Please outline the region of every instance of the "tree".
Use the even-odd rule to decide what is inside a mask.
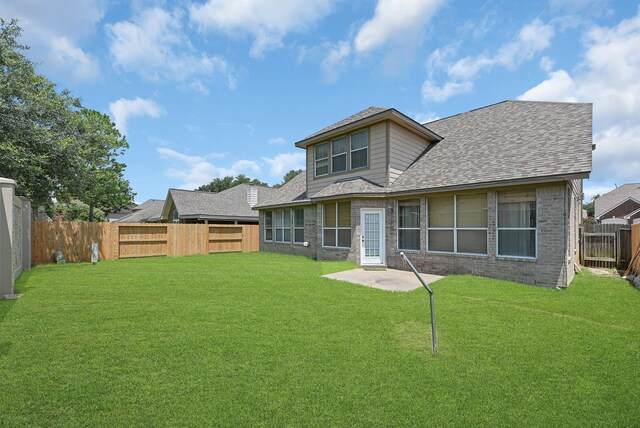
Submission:
[[[54,84],[44,77],[36,73],[34,65],[23,53],[28,47],[17,43],[22,31],[15,19],[8,22],[0,18],[0,176],[17,180],[17,193],[29,198],[35,206],[51,207],[53,199],[62,202],[78,199],[88,204],[90,213],[97,207],[103,210],[116,210],[132,201],[133,193],[123,175],[125,165],[115,160],[129,146],[106,115],[82,108],[80,101],[65,90],[58,93]]]
[[[241,174],[235,177],[231,176],[226,176],[222,178],[217,178],[212,181],[208,184],[201,186],[194,190],[200,191],[204,191],[217,193],[228,189],[236,186],[240,184],[247,184],[263,186],[268,186],[268,184],[257,179],[252,179],[243,174]]]
[[[28,197],[36,205],[48,205],[63,187],[72,180],[73,166],[77,158],[77,147],[67,125],[70,121],[74,109],[80,106],[79,99],[72,97],[68,91],[56,92],[55,85],[44,77],[35,73],[34,64],[20,52],[29,48],[16,42],[22,32],[16,20],[6,21],[0,18],[0,176],[11,178],[17,180],[17,193]]]
[[[54,219],[58,219],[66,221],[89,221],[90,213],[90,209],[89,205],[75,199],[65,203],[56,203],[53,207]],[[105,215],[103,211],[99,209],[95,209],[93,213],[94,219],[98,221],[104,221]]]
[[[274,187],[280,187],[284,185],[290,181],[305,170],[301,169],[297,169],[299,170],[291,170],[285,174],[283,178],[283,182],[275,185]]]
[[[123,155],[128,146],[126,139],[122,136],[108,116],[94,110],[83,109],[75,114],[75,128],[79,146],[80,156],[75,167],[76,177],[75,185],[69,188],[69,193],[89,205],[88,221],[94,221],[94,208],[98,208],[104,212],[116,211],[132,203],[134,194],[123,174],[126,165],[117,161],[117,157]]]
[[[584,208],[587,212],[587,216],[590,217],[595,217],[595,200],[602,195],[598,194],[597,194],[592,197],[591,202],[583,204],[583,210]]]

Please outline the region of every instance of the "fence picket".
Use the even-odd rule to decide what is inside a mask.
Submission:
[[[53,252],[62,251],[68,262],[87,262],[91,260],[91,243],[98,242],[101,260],[106,260],[122,258],[204,254],[237,251],[259,251],[258,225],[175,224],[165,223],[152,224],[130,223],[103,223],[34,221],[32,225],[32,265],[53,263]]]

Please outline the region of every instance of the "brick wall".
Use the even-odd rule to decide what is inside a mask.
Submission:
[[[487,255],[472,255],[429,253],[425,251],[427,221],[425,196],[420,197],[421,209],[420,251],[405,252],[415,266],[422,272],[441,274],[469,274],[550,287],[565,287],[573,278],[573,265],[577,256],[577,229],[581,215],[579,196],[582,189],[581,181],[569,183],[561,182],[536,188],[537,208],[537,259],[521,259],[496,255],[497,192],[487,191],[488,209],[488,228]],[[312,205],[305,208],[305,238],[309,243],[309,247],[289,244],[265,243],[262,229],[260,250],[290,254],[303,255],[320,260],[348,260],[360,264],[360,208],[385,208],[386,231],[385,236],[386,265],[391,268],[406,269],[397,248],[397,199],[360,198],[351,200],[352,238],[350,249],[322,248],[322,204]],[[262,210],[259,223],[263,226],[264,214]]]

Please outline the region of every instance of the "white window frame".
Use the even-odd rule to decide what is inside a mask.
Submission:
[[[274,242],[274,211],[270,210],[264,212],[264,233],[263,238],[264,242]],[[267,214],[271,214],[271,239],[267,239],[267,230],[270,228],[267,228],[267,224],[266,219]]]
[[[305,224],[304,208],[302,207],[300,208],[291,208],[292,216],[292,243],[298,245],[303,244],[305,241],[304,230],[305,229],[304,222]],[[301,210],[303,214],[302,218],[303,220],[303,225],[301,226],[296,226],[295,219],[295,211],[297,210]],[[302,230],[303,232],[303,237],[302,241],[296,241],[295,234],[296,229],[297,230]]]
[[[358,131],[352,132],[349,136],[349,159],[348,170],[356,170],[366,168],[369,166],[369,159],[370,137],[370,132],[369,128],[365,128]],[[366,147],[364,147],[353,150],[352,145],[352,136],[361,132],[365,132],[367,136],[367,142]],[[363,150],[367,150],[366,163],[365,165],[353,168],[353,153]]]
[[[323,177],[329,175],[331,170],[330,160],[331,152],[330,154],[331,148],[331,144],[327,141],[313,146],[314,166],[314,177]],[[316,158],[316,148],[321,145],[327,145],[327,157],[323,158]],[[317,174],[317,162],[327,160],[327,173],[323,174]]]
[[[338,227],[338,204],[342,202],[328,202],[335,204],[335,214],[336,224],[335,228],[333,227],[325,227],[325,215],[326,203],[322,203],[322,247],[327,248],[331,248],[350,249],[352,246],[346,247],[342,247],[338,245],[339,239],[338,241],[339,230],[348,230],[351,232],[352,228],[351,223],[351,215],[350,218],[350,227]],[[325,245],[324,238],[325,234],[324,233],[325,230],[335,230],[335,246]],[[351,201],[343,201],[342,203],[348,202],[350,205],[350,212],[351,210]]]
[[[285,243],[284,238],[284,209],[273,210],[275,214],[274,227],[274,242],[279,243]],[[278,230],[282,230],[281,240],[278,239]]]
[[[412,199],[408,199],[396,200],[396,209],[397,217],[396,215],[397,237],[396,248],[401,251],[418,253],[421,252],[421,247],[420,239],[421,235],[422,215],[422,199],[417,197],[419,211],[418,224],[418,228],[402,228],[399,226],[400,206],[401,201],[415,200],[416,198]],[[400,248],[400,238],[399,240],[401,230],[418,230],[418,244],[420,248],[416,249],[406,249]]]
[[[489,220],[487,215],[487,227],[483,228],[457,227],[457,194],[454,194],[453,212],[454,220],[453,228],[445,228],[429,227],[429,210],[428,212],[429,197],[426,198],[426,215],[427,219],[426,224],[426,252],[440,254],[451,254],[475,256],[485,257],[488,256],[489,250],[489,230],[488,226]],[[476,230],[482,230],[486,231],[487,247],[486,253],[476,253],[458,252],[458,231]],[[431,250],[429,247],[429,230],[449,230],[453,231],[453,252]],[[488,204],[488,192],[483,194],[485,194],[487,198],[487,210],[489,209]]]
[[[496,230],[496,257],[503,259],[537,260],[538,252],[538,227],[539,221],[538,217],[539,211],[539,199],[537,189],[534,189],[535,197],[536,219],[536,228],[503,228],[499,227],[499,193],[509,193],[509,191],[503,192],[496,192],[495,199]],[[500,241],[499,236],[499,230],[535,230],[535,257],[524,256],[504,255],[500,255],[499,245]],[[526,189],[527,191],[532,189]]]

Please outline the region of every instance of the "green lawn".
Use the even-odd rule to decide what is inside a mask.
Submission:
[[[24,295],[17,301],[0,301],[0,426],[284,426],[569,425],[633,426],[640,422],[640,292],[623,280],[597,277],[587,273],[580,274],[566,292],[468,276],[450,277],[434,283],[440,352],[436,357],[431,356],[427,292],[392,293],[321,278],[321,274],[353,267],[346,263],[321,263],[298,257],[254,253],[129,260],[38,267],[20,277],[16,290]]]

